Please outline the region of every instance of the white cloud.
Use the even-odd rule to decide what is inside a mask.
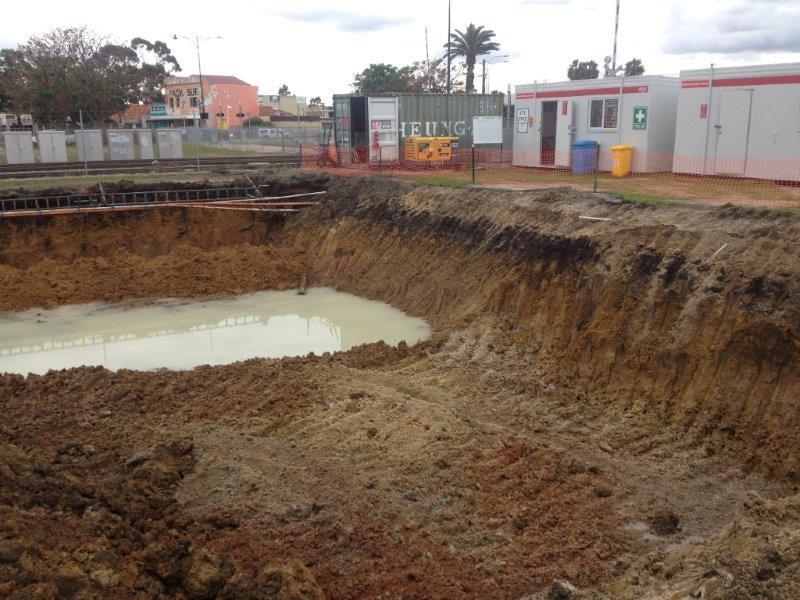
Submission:
[[[720,54],[800,52],[800,6],[795,2],[783,2],[776,0],[750,0],[731,4],[708,18],[685,20],[683,16],[673,13],[671,31],[663,46],[665,52],[671,54],[688,54],[709,53]]]
[[[347,32],[363,32],[378,31],[408,23],[411,19],[407,17],[397,16],[384,16],[366,15],[359,12],[350,12],[328,9],[317,9],[319,10],[291,11],[275,13],[276,16],[280,16],[295,21],[306,23],[319,23],[335,25],[337,29]]]

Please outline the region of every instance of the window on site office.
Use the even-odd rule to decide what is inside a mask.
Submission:
[[[596,99],[590,100],[590,120],[589,127],[592,129],[617,129],[619,99],[615,98],[608,98],[606,99]]]

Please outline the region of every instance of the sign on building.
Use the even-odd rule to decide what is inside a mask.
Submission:
[[[516,111],[516,133],[528,133],[529,125],[529,108],[517,108]]]
[[[648,111],[648,107],[639,106],[635,106],[633,114],[633,130],[647,130]]]

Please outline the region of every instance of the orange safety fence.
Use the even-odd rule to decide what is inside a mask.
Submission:
[[[479,147],[474,149],[474,185],[512,189],[526,189],[568,186],[583,190],[616,193],[633,200],[656,203],[661,201],[736,205],[800,210],[800,156],[787,158],[750,158],[696,157],[667,154],[633,152],[630,173],[615,177],[613,156],[610,148],[601,148],[598,155],[590,157],[588,168],[585,159],[574,162],[572,154],[549,151],[525,151]],[[379,173],[441,184],[473,185],[473,148],[457,148],[450,161],[428,161],[406,160],[396,147],[383,149],[377,153],[372,149],[363,148],[337,149],[332,146],[307,146],[302,147],[300,166],[327,169],[340,173]]]

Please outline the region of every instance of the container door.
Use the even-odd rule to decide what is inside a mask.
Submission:
[[[562,167],[569,167],[571,163],[571,145],[574,133],[574,102],[571,100],[561,100],[558,102],[556,122],[555,157],[554,165]]]
[[[395,97],[368,97],[369,149],[370,163],[395,162],[399,161],[399,98]]]
[[[717,122],[715,126],[717,136],[715,168],[716,173],[725,174],[744,175],[746,163],[749,136],[752,95],[752,90],[743,89],[724,90],[721,95]]]
[[[353,163],[351,135],[351,123],[350,96],[334,98],[334,130],[335,145],[337,149],[339,164],[347,166]]]

